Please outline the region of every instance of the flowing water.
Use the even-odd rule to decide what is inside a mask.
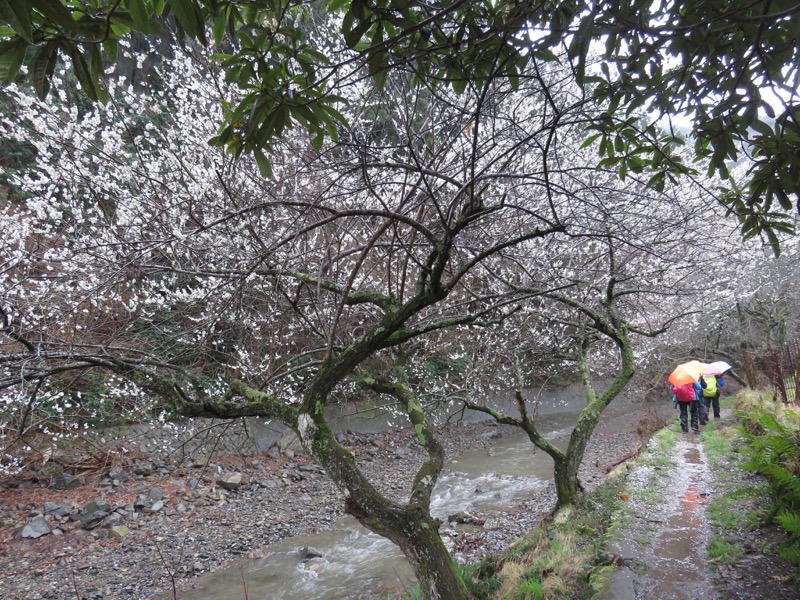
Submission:
[[[181,593],[181,598],[196,600],[289,600],[351,600],[361,598],[396,597],[396,593],[413,585],[415,579],[411,568],[397,547],[387,540],[368,531],[349,516],[336,522],[330,530],[317,534],[290,538],[268,547],[264,558],[239,561],[223,571],[210,574],[198,580],[192,588]],[[461,511],[486,511],[499,510],[516,501],[528,499],[547,485],[552,478],[552,459],[542,451],[533,452],[531,443],[525,435],[517,433],[494,440],[491,448],[467,452],[447,464],[437,483],[432,501],[432,514],[446,522],[448,515]],[[542,419],[541,427],[546,437],[557,445],[564,447],[577,416],[574,398],[561,404],[563,412],[553,413]],[[306,547],[314,547],[323,557],[302,560],[300,553]],[[621,403],[609,411],[609,417],[621,410],[631,410],[630,403]]]

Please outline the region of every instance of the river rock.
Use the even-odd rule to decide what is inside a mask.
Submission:
[[[109,528],[109,539],[123,539],[129,535],[130,530],[127,526],[121,525],[120,525]]]
[[[68,509],[56,503],[52,502],[45,502],[43,508],[43,514],[48,515],[52,515],[58,517],[65,517],[70,515],[71,511]]]
[[[306,561],[303,567],[305,571],[309,571],[317,573],[320,573],[324,571],[326,566],[326,561],[316,558]]]
[[[32,539],[36,539],[44,535],[51,533],[51,528],[45,519],[40,517],[32,521],[19,529],[15,535],[16,539],[22,539],[27,538]]]
[[[114,526],[118,524],[123,521],[123,516],[117,512],[112,512],[105,518],[104,523],[104,527],[110,527]]]
[[[306,546],[301,549],[299,554],[302,561],[307,561],[314,558],[323,558],[323,554],[318,550],[310,546]]]
[[[227,490],[234,491],[238,490],[242,480],[242,473],[225,473],[217,479],[216,484],[220,487]]]
[[[86,529],[91,529],[99,525],[102,520],[110,514],[111,510],[109,503],[102,499],[98,499],[87,504],[83,510],[78,515],[78,519]]]
[[[56,489],[69,490],[78,488],[84,484],[83,478],[63,473],[61,473],[52,481],[52,487]]]
[[[448,516],[448,523],[454,523],[481,526],[485,525],[485,520],[477,517],[465,511],[462,511]]]
[[[148,461],[138,461],[133,467],[133,471],[136,475],[143,476],[148,476],[152,474],[155,468],[152,462]]]
[[[119,466],[114,466],[108,474],[108,478],[112,480],[118,482],[123,483],[129,480],[130,476]]]

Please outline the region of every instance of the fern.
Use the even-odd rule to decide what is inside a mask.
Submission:
[[[800,478],[798,473],[800,462],[800,423],[796,415],[784,412],[779,418],[760,407],[739,414],[742,423],[739,429],[749,444],[742,450],[747,456],[745,468],[764,475],[769,481],[774,520],[787,532],[787,538],[778,551],[780,556],[796,564],[800,564]]]
[[[800,479],[795,475],[782,466],[774,464],[765,464],[762,469],[761,472],[767,476],[771,482],[781,493],[785,502],[793,507],[795,506],[800,507]]]
[[[788,546],[782,548],[778,551],[778,555],[787,560],[795,564],[800,565],[800,546]]]
[[[791,535],[800,537],[800,512],[791,512],[785,510],[776,516],[776,519],[785,530]]]

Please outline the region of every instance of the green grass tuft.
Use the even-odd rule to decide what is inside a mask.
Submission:
[[[736,543],[723,538],[713,538],[708,545],[707,550],[708,557],[719,564],[725,565],[729,565],[733,564],[743,556],[743,551]]]

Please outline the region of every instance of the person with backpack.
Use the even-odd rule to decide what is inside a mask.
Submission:
[[[676,386],[671,386],[675,402],[680,410],[680,418],[681,428],[684,433],[688,433],[689,427],[689,415],[691,415],[691,428],[695,433],[699,433],[699,417],[701,385],[697,382]]]
[[[720,394],[720,390],[725,384],[723,377],[720,375],[704,375],[700,380],[702,392],[700,419],[701,424],[704,425],[708,423],[710,410],[713,406],[714,419],[720,419],[720,407],[719,402]]]

